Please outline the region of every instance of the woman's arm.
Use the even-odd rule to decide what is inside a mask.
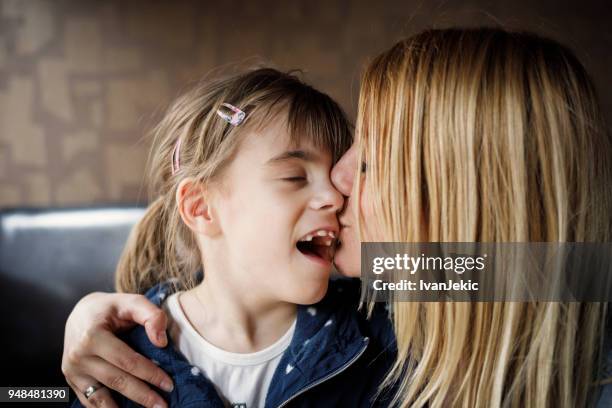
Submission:
[[[139,324],[143,325],[151,342],[160,347],[168,345],[165,332],[167,321],[165,313],[141,295],[129,294],[110,294],[97,292],[88,295],[79,301],[68,318],[66,325],[62,363],[62,372],[84,406],[88,407],[116,407],[108,388],[113,389],[145,407],[156,408],[167,407],[165,401],[144,382],[147,382],[159,388],[170,391],[173,385],[169,376],[151,361],[136,352],[113,334]],[[87,399],[83,393],[89,386],[100,383],[104,385]]]

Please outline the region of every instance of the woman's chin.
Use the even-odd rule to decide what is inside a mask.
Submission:
[[[356,278],[360,277],[361,273],[360,268],[360,254],[353,251],[346,247],[340,247],[336,252],[334,258],[334,264],[336,268],[340,274],[347,277]]]

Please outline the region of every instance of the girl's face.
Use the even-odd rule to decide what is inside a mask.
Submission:
[[[232,266],[230,270],[238,272],[232,279],[239,279],[244,289],[268,298],[299,304],[313,304],[324,296],[332,267],[332,255],[333,241],[339,231],[337,214],[343,206],[343,197],[333,186],[330,179],[331,155],[323,152],[308,144],[291,147],[284,115],[278,115],[276,120],[272,120],[264,129],[246,134],[239,150],[222,177],[217,212],[228,265]]]

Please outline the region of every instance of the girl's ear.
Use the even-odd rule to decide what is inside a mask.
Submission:
[[[176,192],[176,204],[183,222],[195,233],[199,235],[205,235],[211,237],[218,235],[221,232],[218,221],[210,205],[210,198],[209,193],[203,184],[191,178],[185,178],[180,182]]]

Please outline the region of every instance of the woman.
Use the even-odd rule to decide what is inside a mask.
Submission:
[[[350,198],[347,212],[340,217],[343,227],[335,260],[338,269],[348,276],[359,276],[359,237],[366,241],[427,242],[610,242],[612,217],[611,165],[612,147],[599,112],[594,91],[586,72],[570,51],[557,43],[528,34],[510,33],[498,29],[430,30],[400,42],[371,62],[362,80],[355,144],[331,172],[337,188]],[[391,316],[397,341],[398,357],[383,386],[394,385],[396,403],[401,406],[587,406],[600,397],[599,406],[610,406],[610,389],[596,388],[607,375],[600,369],[606,349],[602,342],[607,313],[607,303],[420,303],[391,301]],[[154,401],[138,377],[158,386],[164,377],[151,363],[135,356],[110,333],[134,322],[145,325],[151,338],[165,327],[165,317],[135,294],[92,294],[77,305],[67,324],[63,370],[69,382],[102,379],[110,364],[124,369],[118,390],[139,401]],[[106,401],[106,388],[95,393]]]

